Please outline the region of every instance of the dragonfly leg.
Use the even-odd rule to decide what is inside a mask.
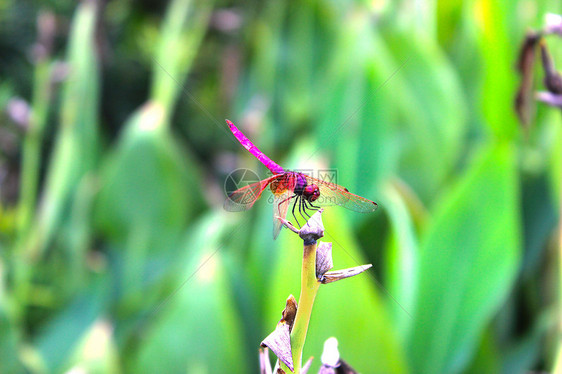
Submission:
[[[300,224],[296,216],[295,215],[295,208],[297,201],[298,199],[299,201],[299,197],[296,194],[291,197],[292,198],[297,197],[293,203],[292,214],[298,226],[300,226]]]
[[[302,202],[302,210],[305,215],[309,218],[311,218],[312,217],[308,214],[307,209],[308,208],[307,205],[306,199],[303,198],[301,204]],[[302,213],[301,214],[302,216]],[[304,219],[304,216],[303,217]]]
[[[290,200],[296,196],[298,195],[294,195],[292,196],[291,196],[285,199],[278,203],[278,214],[279,216],[283,215],[281,213],[281,204],[285,203],[285,202]],[[284,216],[281,218],[285,218]]]
[[[306,211],[306,199],[304,199],[301,195],[301,198],[299,206],[299,212],[304,219],[306,220],[305,214],[309,219],[310,217],[310,216]]]
[[[318,210],[320,207],[313,205],[310,201],[306,200],[305,203],[306,207],[311,210]]]

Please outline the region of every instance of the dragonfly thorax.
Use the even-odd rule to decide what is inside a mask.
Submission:
[[[271,183],[272,192],[278,191],[279,186],[288,187],[289,189],[291,184],[293,186],[292,190],[295,195],[299,196],[303,196],[307,201],[312,202],[316,201],[320,195],[320,191],[319,187],[315,184],[308,184],[306,177],[303,174],[291,172],[287,172],[279,179]]]

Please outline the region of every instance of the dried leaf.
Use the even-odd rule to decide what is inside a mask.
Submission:
[[[266,346],[264,349],[259,348],[260,374],[272,374],[272,369],[271,364],[269,358],[269,350]]]
[[[324,284],[331,283],[343,279],[354,276],[363,272],[373,266],[370,264],[366,264],[368,265],[363,265],[351,268],[334,271],[327,272],[320,278],[320,282]]]
[[[316,256],[316,275],[317,279],[321,279],[325,273],[333,268],[332,249],[332,243],[325,242],[321,242],[318,246]]]
[[[336,373],[339,374],[357,374],[358,372],[352,368],[349,364],[342,359],[340,359],[339,366],[336,370]]]
[[[294,366],[290,342],[290,337],[289,326],[284,323],[279,323],[274,331],[267,337],[262,341],[261,346],[264,347],[268,347],[273,351],[280,361],[286,364],[288,368],[292,371],[294,370]]]
[[[310,357],[303,367],[301,369],[301,374],[307,374],[307,373],[311,366],[313,359],[313,357]]]
[[[290,341],[290,332],[292,329],[297,310],[297,303],[293,295],[290,295],[286,302],[286,306],[282,313],[282,318],[278,323],[275,330],[267,337],[262,341],[261,346],[263,347],[267,347],[272,350],[279,360],[286,364],[288,368],[292,371],[294,370],[294,366]]]
[[[548,92],[542,91],[541,92],[537,92],[536,97],[536,99],[542,102],[555,107],[559,107],[562,108],[562,95],[559,95]]]
[[[323,365],[319,368],[318,374],[335,374],[336,372],[335,368],[330,367]]]
[[[320,209],[315,213],[299,231],[299,235],[303,240],[305,246],[315,244],[318,240],[324,236],[324,228],[321,216],[323,209]]]
[[[286,302],[286,306],[282,313],[282,318],[279,323],[285,323],[289,326],[289,330],[291,333],[297,311],[297,304],[296,300],[293,295],[290,295],[287,300]]]
[[[545,75],[544,83],[547,88],[551,93],[560,94],[562,93],[562,77],[555,69],[554,63],[551,57],[546,44],[543,39],[540,44],[541,56],[542,63]]]
[[[531,102],[532,104],[531,96],[533,85],[533,77],[535,57],[535,47],[541,35],[533,31],[529,31],[526,36],[519,53],[517,68],[521,75],[521,83],[517,92],[515,103],[515,108],[519,118],[522,123],[526,124],[530,121]]]

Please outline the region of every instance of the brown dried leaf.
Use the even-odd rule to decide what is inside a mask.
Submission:
[[[327,272],[320,278],[320,282],[324,284],[331,283],[343,279],[354,276],[363,272],[373,266],[370,264],[366,264],[368,265],[363,265],[351,268],[334,271]]]
[[[353,369],[349,364],[342,359],[340,359],[339,366],[336,370],[336,373],[339,374],[357,374],[358,372]]]
[[[526,124],[530,121],[531,102],[532,104],[531,96],[533,85],[533,78],[535,55],[535,48],[537,43],[541,36],[540,34],[533,31],[529,31],[526,36],[521,46],[518,59],[517,68],[521,75],[521,82],[515,100],[515,108],[519,118],[522,123]]]
[[[287,300],[286,302],[286,306],[282,313],[282,318],[279,323],[285,323],[289,326],[289,330],[291,333],[297,311],[297,304],[296,300],[293,295],[290,295]]]
[[[556,94],[562,94],[562,76],[555,70],[554,62],[551,57],[546,44],[542,39],[540,43],[541,57],[542,63],[545,75],[544,82],[545,85],[550,92]]]

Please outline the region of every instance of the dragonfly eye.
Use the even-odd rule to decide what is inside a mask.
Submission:
[[[313,202],[318,199],[320,195],[320,191],[318,186],[314,184],[312,184],[306,186],[303,192],[303,194],[308,201]]]

